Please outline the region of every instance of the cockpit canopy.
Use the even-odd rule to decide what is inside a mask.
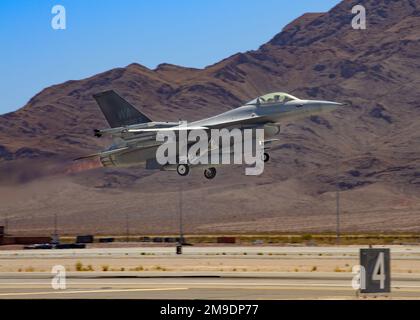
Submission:
[[[280,92],[275,92],[273,93],[265,94],[265,95],[258,97],[247,103],[247,105],[251,105],[252,104],[257,105],[274,104],[278,104],[283,103],[294,100],[299,100],[298,98],[286,93]]]

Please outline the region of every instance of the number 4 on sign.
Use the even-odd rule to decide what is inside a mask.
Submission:
[[[385,287],[385,281],[386,277],[385,273],[384,254],[383,252],[380,252],[374,268],[372,276],[372,280],[376,281],[380,281],[380,289],[384,289]]]

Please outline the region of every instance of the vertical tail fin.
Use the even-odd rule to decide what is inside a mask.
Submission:
[[[115,91],[111,90],[93,95],[93,97],[96,101],[104,115],[111,128],[119,127],[141,123],[151,122],[152,120],[143,114],[134,107],[124,99],[118,95]]]

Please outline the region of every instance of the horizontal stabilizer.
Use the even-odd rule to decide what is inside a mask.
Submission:
[[[128,149],[130,147],[123,147],[121,148],[115,149],[102,152],[88,155],[80,157],[77,158],[72,161],[75,161],[85,159],[92,158],[100,156],[108,156]]]

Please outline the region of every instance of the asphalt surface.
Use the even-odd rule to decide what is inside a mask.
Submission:
[[[247,273],[232,275],[219,275],[215,274],[206,276],[178,274],[174,273],[165,276],[153,274],[138,276],[127,274],[117,273],[113,275],[102,276],[98,273],[86,275],[69,274],[66,280],[66,289],[54,290],[51,284],[51,276],[47,274],[13,273],[15,274],[0,274],[0,299],[140,299],[224,299],[228,300],[265,299],[364,299],[365,297],[358,297],[355,290],[351,286],[351,275],[337,275],[332,273],[314,274],[303,273],[299,274],[292,273],[251,275]],[[384,296],[370,296],[367,298],[420,299],[420,278],[415,279],[402,277],[394,280],[391,293]]]
[[[231,256],[241,256],[244,258],[257,255],[261,258],[275,256],[289,257],[294,258],[298,257],[307,258],[312,256],[317,258],[340,257],[358,257],[361,246],[315,246],[313,247],[291,246],[203,246],[183,246],[183,256],[212,256],[216,255]],[[0,259],[35,258],[39,257],[52,258],[65,258],[74,257],[83,258],[87,257],[91,258],[110,257],[138,257],[139,255],[150,256],[175,256],[175,246],[161,247],[151,246],[149,247],[109,248],[103,248],[48,250],[0,250]],[[420,247],[416,246],[384,246],[382,247],[391,248],[392,257],[399,259],[420,259]],[[375,248],[380,248],[381,246],[375,246]]]
[[[392,293],[380,296],[358,296],[356,290],[352,288],[351,281],[353,276],[351,272],[235,272],[199,271],[193,272],[177,271],[155,272],[148,271],[138,272],[124,271],[126,272],[67,272],[65,280],[65,289],[52,289],[53,276],[48,272],[0,272],[0,299],[213,299],[236,300],[261,299],[420,299],[420,274],[392,274]],[[247,259],[294,259],[299,263],[302,259],[318,259],[320,264],[329,259],[357,259],[360,247],[245,247],[233,246],[231,247],[184,247],[183,256],[196,258],[201,260],[210,256],[214,259],[233,257],[239,265]],[[139,247],[137,248],[101,248],[66,250],[10,250],[0,251],[0,264],[8,260],[23,264],[34,259],[51,259],[118,258],[142,257],[146,258],[161,257],[171,260],[178,257],[174,247]],[[420,248],[413,246],[391,246],[392,259],[404,260],[411,265],[410,260],[420,260]]]

